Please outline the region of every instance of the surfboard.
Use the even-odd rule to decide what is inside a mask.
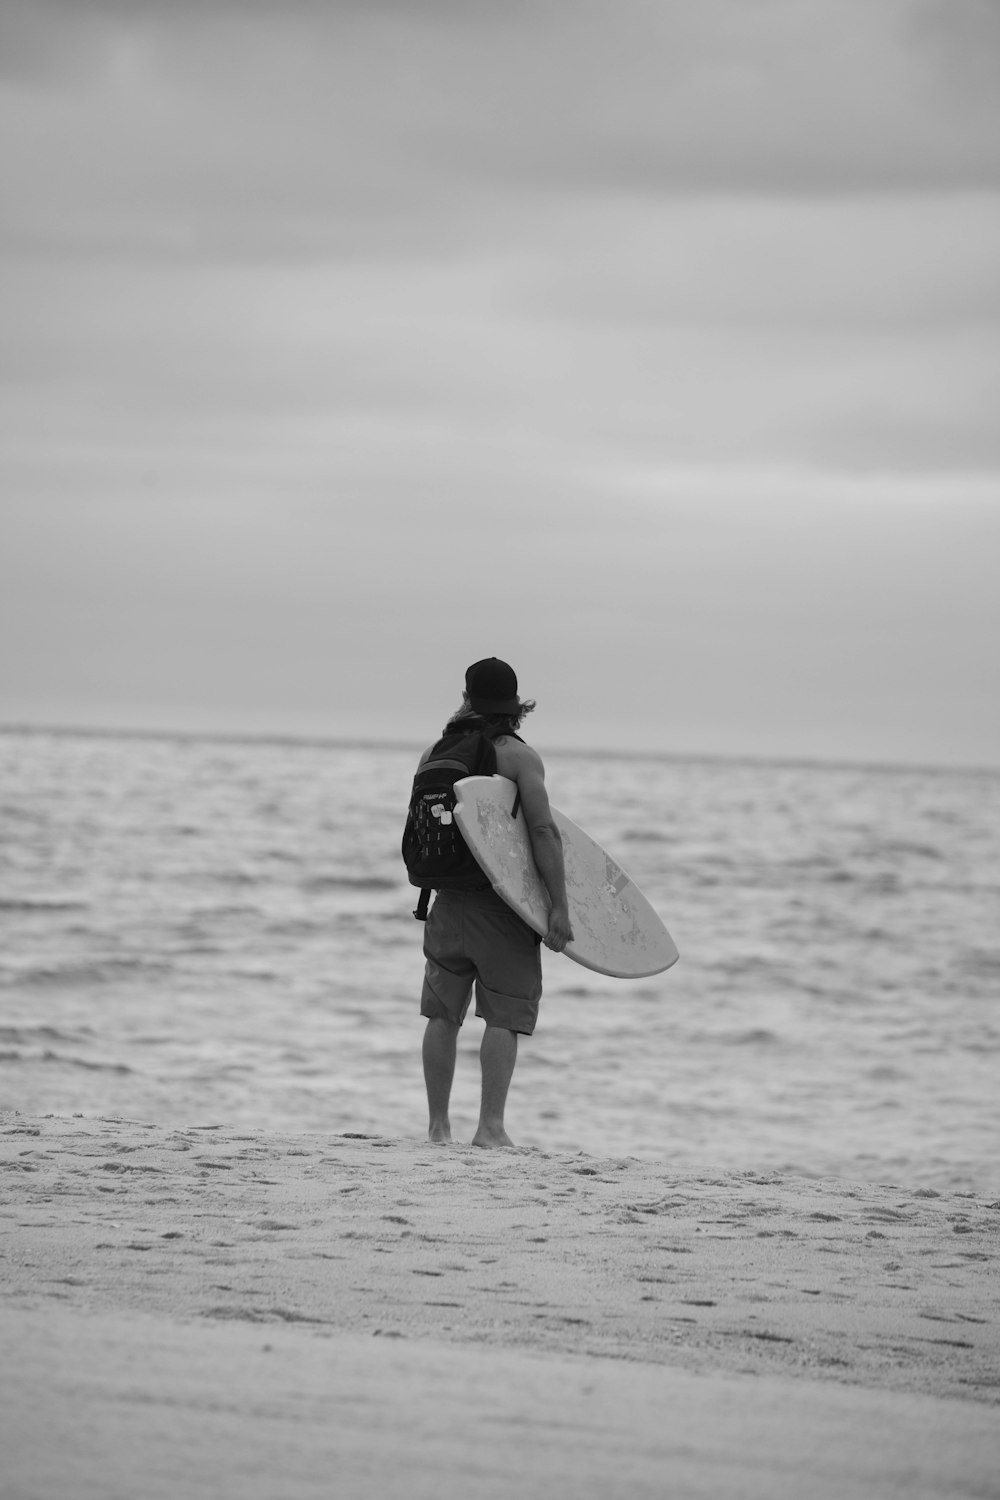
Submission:
[[[663,972],[678,960],[678,950],[660,917],[621,866],[594,840],[556,808],[551,809],[562,839],[573,939],[563,952],[578,964],[602,974],[624,978],[644,977]],[[539,935],[548,931],[548,894],[535,866],[524,818],[516,802],[517,784],[503,776],[479,777],[456,780],[454,817],[466,841],[494,889]]]

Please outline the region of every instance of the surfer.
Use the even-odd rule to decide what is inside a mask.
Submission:
[[[533,1034],[542,990],[539,938],[492,888],[438,890],[426,923],[424,947],[426,962],[420,1013],[427,1018],[422,1053],[429,1112],[429,1139],[438,1142],[451,1141],[449,1104],[457,1054],[457,1039],[475,988],[476,1014],[486,1022],[480,1053],[482,1084],[480,1120],[472,1144],[488,1148],[513,1146],[503,1124],[506,1100],[516,1061],[519,1036]],[[572,940],[561,839],[550,809],[541,757],[516,734],[524,717],[536,704],[519,699],[516,674],[508,664],[494,657],[475,663],[468,669],[462,704],[445,728],[445,735],[483,730],[495,745],[497,773],[516,783],[535,862],[551,901],[548,930],[541,941],[555,953]],[[421,757],[421,767],[430,760],[433,746]]]

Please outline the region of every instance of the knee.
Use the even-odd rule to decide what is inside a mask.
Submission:
[[[424,1046],[441,1050],[446,1049],[451,1050],[457,1048],[457,1041],[460,1028],[459,1024],[446,1017],[433,1017],[428,1019],[424,1034]]]
[[[440,1035],[457,1034],[460,1029],[460,1024],[448,1017],[442,1016],[428,1018],[426,1030],[428,1033],[435,1032]]]

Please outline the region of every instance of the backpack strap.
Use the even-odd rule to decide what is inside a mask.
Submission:
[[[430,888],[422,888],[420,894],[417,907],[413,911],[414,918],[419,921],[427,921],[429,904],[432,891]]]
[[[458,770],[469,774],[469,768],[465,761],[446,757],[428,759],[419,768],[418,775],[430,770],[438,771],[444,769]]]

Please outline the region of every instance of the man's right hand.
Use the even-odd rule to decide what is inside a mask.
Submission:
[[[553,952],[561,952],[574,937],[573,930],[570,921],[568,909],[561,907],[554,907],[550,909],[548,930],[543,940],[546,946]]]

